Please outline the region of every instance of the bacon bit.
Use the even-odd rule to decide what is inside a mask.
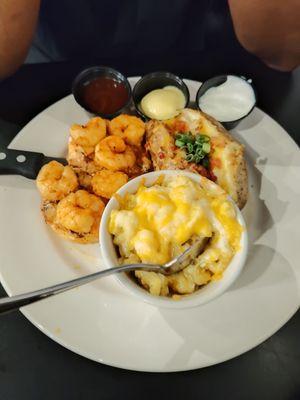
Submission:
[[[224,148],[226,144],[226,140],[222,137],[218,137],[220,136],[216,137],[211,137],[210,140],[211,148],[214,149],[218,147],[220,148]]]
[[[215,168],[213,167],[220,168],[222,167],[222,163],[221,159],[217,158],[211,158],[210,161],[210,165],[211,169]]]
[[[174,124],[173,125],[174,128],[176,132],[187,132],[188,130],[186,123],[184,121],[176,120]]]
[[[210,179],[210,175],[209,172],[204,166],[200,165],[196,165],[192,168],[201,175],[209,179]]]
[[[161,159],[165,158],[165,154],[161,152],[159,152],[158,155],[159,158]]]
[[[202,165],[198,165],[194,164],[189,169],[198,173],[208,179],[214,182],[216,182],[217,178],[212,171],[207,169],[203,166]]]
[[[183,133],[188,131],[188,129],[187,125],[184,121],[176,120],[174,122],[168,125],[167,124],[167,128],[172,134],[179,133]]]
[[[210,176],[209,179],[213,181],[214,182],[218,181],[217,180],[217,178],[214,174],[212,170],[210,170],[208,171]]]

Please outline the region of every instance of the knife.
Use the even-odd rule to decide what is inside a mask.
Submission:
[[[0,175],[20,175],[30,179],[35,179],[37,176],[42,166],[48,163],[53,160],[58,161],[64,165],[68,164],[67,163],[66,159],[62,158],[50,157],[46,156],[42,153],[27,151],[4,148],[0,148]]]

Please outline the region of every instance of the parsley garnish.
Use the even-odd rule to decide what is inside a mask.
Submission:
[[[201,134],[195,136],[188,132],[189,133],[184,133],[176,135],[175,145],[180,148],[186,150],[186,160],[189,162],[193,162],[198,164],[202,163],[207,169],[209,162],[207,155],[209,154],[211,148],[210,143],[210,139],[208,136]]]

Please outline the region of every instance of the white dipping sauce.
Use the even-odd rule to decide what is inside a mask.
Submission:
[[[202,111],[210,115],[219,121],[226,122],[237,120],[247,114],[253,106],[255,102],[255,95],[251,85],[247,83],[244,79],[234,76],[228,74],[227,81],[220,85],[209,89],[199,98],[199,106]]]

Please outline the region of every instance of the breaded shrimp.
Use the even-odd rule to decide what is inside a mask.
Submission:
[[[36,181],[37,187],[44,201],[45,200],[52,201],[56,201],[60,200],[70,193],[74,191],[78,188],[78,180],[76,174],[70,166],[65,166],[56,161],[52,161],[43,166],[39,172]]]
[[[101,196],[108,199],[111,198],[114,193],[128,181],[128,177],[125,173],[117,171],[105,170],[96,173],[93,177],[91,181],[92,190],[96,195]]]
[[[91,183],[92,178],[92,174],[90,174],[80,169],[76,169],[76,167],[74,170],[77,176],[80,188],[82,188],[88,191],[88,192],[92,192]]]
[[[80,171],[78,170],[85,172],[89,174],[92,174],[102,169],[100,167],[95,164],[93,160],[94,156],[94,153],[91,153],[89,156],[85,155],[83,148],[75,143],[74,142],[72,138],[71,138],[68,145],[68,153],[67,158],[68,164],[76,171]]]
[[[103,139],[106,135],[106,121],[99,117],[94,117],[85,125],[73,124],[70,129],[70,133],[73,143],[81,147],[85,155],[89,155],[94,152],[95,147],[99,141]]]
[[[44,202],[42,208],[46,221],[52,228],[55,232],[67,239],[81,243],[93,243],[98,241],[98,235],[99,225],[104,208],[104,203],[98,197],[83,190],[79,190],[74,193],[71,193],[56,204],[57,203]]]
[[[133,151],[134,150],[136,157],[136,162],[134,166],[127,171],[128,176],[131,178],[138,176],[147,172],[152,169],[152,163],[147,153],[143,147],[140,147],[132,146]]]
[[[133,167],[136,161],[136,157],[134,152],[130,145],[126,145],[124,140],[120,137],[116,136],[108,136],[99,142],[95,150],[95,155],[94,160],[97,165],[103,168],[108,169],[114,171],[126,171]]]
[[[134,116],[127,115],[125,114],[121,114],[109,122],[109,126],[108,124],[110,134],[113,135],[122,137],[126,142],[127,144],[131,145],[140,146],[142,141],[143,136],[145,132],[145,123],[141,119]]]

